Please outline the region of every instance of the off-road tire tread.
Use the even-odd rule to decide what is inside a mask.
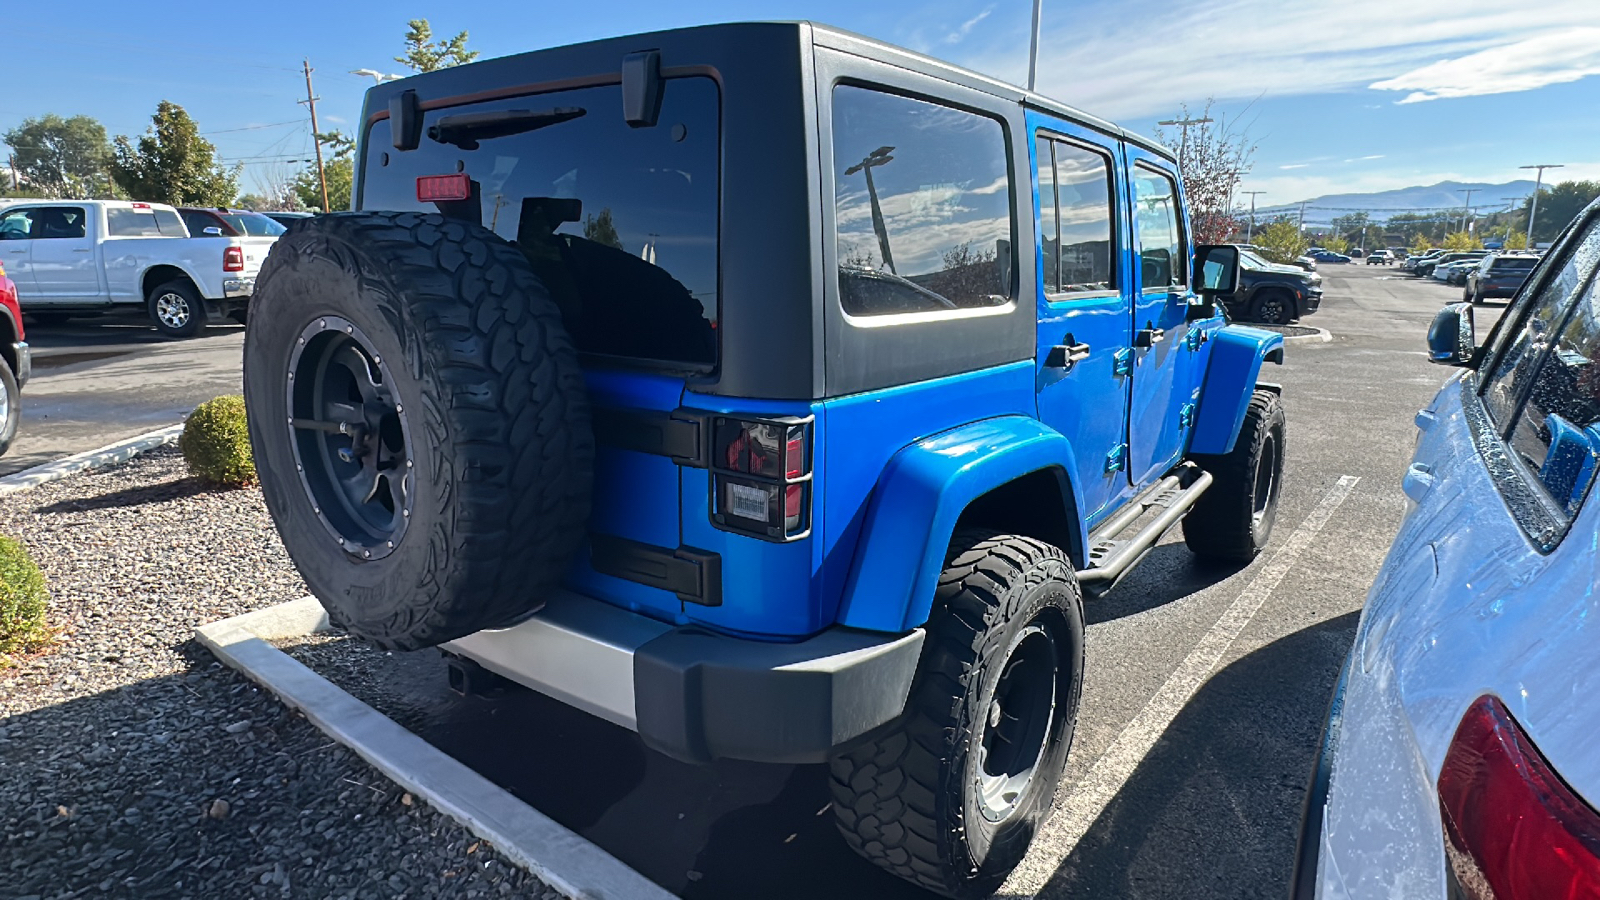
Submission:
[[[409,650],[425,647],[516,620],[539,606],[541,596],[558,582],[587,531],[594,449],[586,389],[576,355],[556,306],[515,247],[482,226],[415,212],[359,212],[326,215],[302,222],[281,238],[261,270],[252,305],[271,310],[275,277],[296,253],[328,256],[383,297],[379,310],[398,333],[406,356],[394,370],[421,383],[425,407],[411,418],[413,453],[440,478],[417,478],[418,490],[433,488],[444,516],[437,523],[413,523],[403,541],[426,540],[431,546],[427,566],[411,590],[413,597],[385,620],[353,623],[329,603],[330,619],[385,649]],[[251,427],[258,460],[263,440],[286,440],[281,429]],[[290,535],[274,515],[290,553],[301,540],[329,541],[327,534]],[[283,486],[289,503],[308,503],[298,482]],[[256,328],[246,328],[245,364],[250,365]],[[295,479],[294,473],[261,472],[262,481]]]
[[[1281,464],[1285,447],[1286,418],[1279,397],[1271,391],[1258,390],[1253,392],[1233,450],[1223,455],[1193,455],[1191,459],[1212,475],[1214,481],[1183,520],[1183,533],[1188,549],[1198,557],[1221,562],[1248,562],[1260,553],[1252,528],[1254,479],[1263,438],[1276,425],[1279,431],[1278,453]]]
[[[938,583],[918,671],[906,703],[903,726],[832,758],[830,788],[837,825],[847,844],[858,854],[899,877],[949,898],[987,897],[997,889],[1024,854],[1027,844],[1009,847],[1012,857],[986,859],[983,872],[974,872],[962,838],[959,772],[954,773],[955,786],[941,772],[941,761],[955,757],[971,726],[967,720],[952,724],[952,713],[963,708],[968,683],[983,676],[983,653],[1003,622],[1017,611],[1007,606],[1028,596],[1024,576],[1041,572],[1036,563],[1058,561],[1081,617],[1081,596],[1068,559],[1059,548],[1031,538],[963,527],[954,534],[947,562]],[[1075,715],[1076,687],[1070,704]]]

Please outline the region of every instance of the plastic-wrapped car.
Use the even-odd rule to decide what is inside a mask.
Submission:
[[[1337,692],[1309,797],[1295,886],[1298,899],[1457,898],[1512,900],[1600,897],[1600,666],[1595,659],[1600,640],[1600,492],[1594,489],[1600,456],[1600,214],[1599,201],[1581,214],[1546,257],[1483,346],[1476,346],[1471,303],[1452,304],[1440,312],[1428,337],[1432,360],[1464,368],[1417,417],[1418,445],[1402,483],[1411,507],[1369,595]]]

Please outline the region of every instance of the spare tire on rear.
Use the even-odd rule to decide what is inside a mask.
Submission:
[[[426,213],[361,212],[320,216],[301,223],[278,240],[258,275],[244,347],[244,384],[252,446],[268,510],[293,561],[334,624],[387,649],[416,649],[507,624],[535,611],[561,578],[586,531],[592,476],[593,440],[582,373],[558,308],[516,248],[482,227]]]

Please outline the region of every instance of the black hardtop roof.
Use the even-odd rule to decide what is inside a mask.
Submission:
[[[806,21],[771,21],[710,24],[605,38],[490,59],[382,84],[369,89],[367,100],[369,110],[411,85],[436,79],[456,80],[468,72],[485,73],[509,64],[558,51],[567,54],[589,50],[603,51],[617,55],[619,61],[623,54],[649,48],[657,42],[668,43],[672,37],[692,34],[703,38],[719,31],[729,31],[728,40],[737,41],[733,32],[793,28],[814,43],[952,82],[1083,124],[1171,160],[1171,150],[1149,138],[1045,96],[953,64],[865,36],[823,24]]]

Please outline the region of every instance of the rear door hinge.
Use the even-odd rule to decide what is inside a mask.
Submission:
[[[1133,351],[1129,347],[1116,351],[1113,355],[1113,376],[1127,376],[1132,374],[1133,368]]]
[[[1128,444],[1117,444],[1106,456],[1105,471],[1108,474],[1124,469],[1127,463]]]
[[[1186,429],[1192,427],[1194,423],[1196,414],[1196,404],[1191,402],[1183,405],[1180,410],[1179,417],[1180,428]]]
[[[1196,327],[1190,329],[1186,337],[1186,344],[1189,350],[1194,351],[1198,351],[1209,339],[1209,334],[1205,329]]]

